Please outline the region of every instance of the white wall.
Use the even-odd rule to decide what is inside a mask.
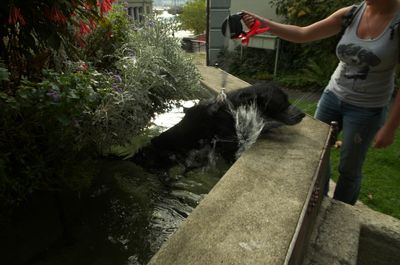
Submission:
[[[270,5],[270,0],[209,0],[210,8],[209,27],[208,31],[209,35],[208,42],[208,62],[211,66],[216,62],[218,55],[224,47],[232,50],[240,44],[240,40],[226,40],[221,33],[221,26],[224,19],[230,14],[236,13],[242,10],[246,10],[276,21],[282,21],[275,13],[275,8]],[[252,36],[248,47],[253,47],[267,49],[277,49],[278,44],[275,37],[267,34],[263,35]]]
[[[269,0],[231,0],[231,6],[230,10],[231,14],[233,14],[243,10],[245,10],[249,11],[266,18],[276,21],[281,21],[282,19],[278,17],[275,13],[275,9],[276,8],[271,5]]]

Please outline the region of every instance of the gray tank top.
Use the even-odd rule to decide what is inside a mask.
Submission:
[[[356,106],[371,108],[382,107],[388,104],[394,89],[395,71],[399,56],[399,38],[396,27],[394,36],[391,40],[391,28],[400,18],[400,13],[396,14],[394,18],[380,36],[372,40],[362,39],[357,36],[357,30],[361,17],[365,10],[366,5],[363,3],[361,10],[357,13],[352,22],[347,28],[338,44],[336,48],[336,54],[339,59],[339,63],[328,84],[326,89],[331,91],[343,101]]]

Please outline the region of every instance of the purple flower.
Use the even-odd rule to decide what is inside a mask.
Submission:
[[[123,92],[123,90],[121,86],[117,84],[113,83],[115,84],[112,84],[112,89],[113,87],[114,91],[121,93]]]
[[[53,102],[59,102],[60,99],[60,95],[58,91],[53,90],[46,93],[46,95],[50,97]]]
[[[77,119],[73,119],[72,123],[73,127],[78,128],[80,128],[80,124],[78,120]]]
[[[120,75],[116,74],[114,75],[113,75],[115,82],[120,83],[122,83],[122,79]]]

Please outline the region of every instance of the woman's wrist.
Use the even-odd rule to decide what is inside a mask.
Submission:
[[[394,124],[392,124],[388,123],[383,126],[382,131],[383,131],[385,136],[388,137],[394,137],[396,129],[396,127],[392,125]]]
[[[270,21],[267,19],[262,19],[261,21],[260,19],[261,25],[261,27],[270,27]]]

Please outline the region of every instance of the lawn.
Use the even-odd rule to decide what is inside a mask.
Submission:
[[[400,168],[399,164],[400,160],[400,130],[398,130],[396,136],[395,142],[389,147],[385,149],[377,149],[371,148],[367,156],[367,158],[363,172],[364,175],[362,183],[361,193],[359,199],[371,208],[375,210],[395,217],[400,219]],[[333,148],[331,153],[332,159],[332,165],[333,173],[332,178],[336,181],[338,177],[338,173],[337,171],[340,149]],[[313,115],[316,108],[316,102],[306,102],[304,101],[296,105],[305,110],[308,114]]]

